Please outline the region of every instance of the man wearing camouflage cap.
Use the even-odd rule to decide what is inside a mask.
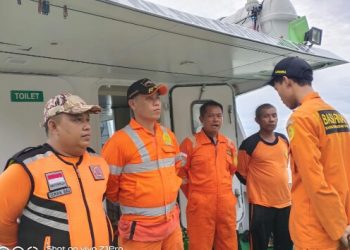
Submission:
[[[108,166],[104,160],[88,147],[90,142],[91,132],[89,113],[98,113],[102,109],[96,105],[88,105],[79,97],[68,93],[58,95],[50,99],[46,104],[44,110],[44,119],[42,125],[45,129],[48,137],[47,143],[36,147],[27,148],[14,155],[7,163],[4,171],[0,176],[0,245],[9,248],[19,246],[25,249],[29,247],[40,249],[49,249],[59,247],[66,249],[73,247],[81,248],[106,247],[112,243],[112,230],[104,211],[102,202],[106,188],[109,171]]]

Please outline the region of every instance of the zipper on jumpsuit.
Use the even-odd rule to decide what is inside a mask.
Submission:
[[[154,137],[154,141],[156,149],[157,155],[156,154],[157,160],[157,164],[159,175],[160,175],[163,189],[163,201],[165,212],[165,217],[167,217],[166,204],[165,190],[164,179],[162,175],[162,172],[160,171],[159,160],[159,154],[158,149],[159,151],[159,145],[157,140],[157,136],[155,133]]]
[[[218,153],[217,153],[219,141],[217,140],[215,144],[214,143],[215,151],[215,170],[216,176],[217,190],[215,198],[216,200],[216,204],[219,204],[218,200],[219,192],[219,185],[220,185],[218,177],[218,169],[217,165],[218,167],[217,161]]]
[[[93,228],[92,224],[90,211],[88,206],[84,189],[82,183],[79,171],[77,167],[81,161],[79,161],[79,163],[75,165],[73,164],[69,164],[72,165],[74,169],[78,179],[82,195],[86,211],[88,219],[89,224],[90,232],[92,243],[92,247],[95,247],[95,240]]]

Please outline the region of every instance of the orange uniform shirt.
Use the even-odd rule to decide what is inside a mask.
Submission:
[[[188,179],[188,184],[189,192],[192,190],[196,190],[204,193],[209,192],[214,193],[228,190],[232,193],[232,176],[236,170],[236,151],[234,143],[221,134],[218,135],[217,141],[217,145],[215,146],[206,134],[202,131],[197,133],[193,139],[187,138],[183,141],[180,147],[182,152],[187,156],[186,163],[180,172],[180,175]]]
[[[315,91],[304,97],[301,104],[290,117],[287,127],[289,137],[292,160],[291,164],[293,181],[292,192],[292,206],[290,218],[290,230],[292,239],[295,245],[300,248],[335,248],[339,245],[338,240],[342,235],[347,224],[349,224],[350,206],[349,186],[350,166],[350,137],[349,126],[345,118],[332,107],[324,102]]]
[[[236,198],[232,190],[232,177],[236,170],[236,150],[233,142],[221,134],[218,135],[216,142],[205,134],[203,130],[193,136],[186,138],[181,144],[180,148],[183,155],[187,157],[180,172],[182,172],[188,179],[188,202],[186,211],[187,219],[187,226],[189,239],[189,249],[218,249],[223,250],[228,249],[233,250],[237,249],[236,226]]]
[[[110,167],[111,173],[108,184],[106,196],[110,201],[120,203],[122,214],[119,224],[119,233],[122,237],[140,241],[151,241],[162,240],[175,230],[179,225],[179,211],[176,202],[178,191],[181,184],[181,180],[177,175],[176,169],[180,168],[181,160],[178,145],[174,134],[169,130],[161,126],[157,123],[155,126],[155,135],[136,122],[133,118],[127,127],[116,132],[107,142],[103,147],[102,154],[106,160]]]
[[[269,207],[282,208],[290,205],[291,201],[290,189],[288,183],[288,173],[287,171],[289,155],[288,140],[283,134],[275,133],[276,139],[274,142],[270,143],[265,141],[256,133],[243,141],[239,149],[238,158],[238,172],[246,181],[249,203]]]

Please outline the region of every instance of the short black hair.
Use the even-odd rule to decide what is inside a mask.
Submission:
[[[220,108],[223,113],[223,106],[219,103],[213,100],[210,100],[206,102],[200,107],[200,116],[203,117],[204,117],[204,116],[206,112],[207,107],[211,106],[215,106]]]
[[[255,116],[256,118],[260,118],[261,114],[262,116],[262,111],[266,109],[273,108],[277,109],[273,106],[274,105],[267,103],[265,103],[261,105],[256,108],[255,112]]]
[[[48,124],[49,120],[56,120],[54,121],[59,122],[61,118],[61,114],[63,114],[61,113],[59,114],[58,114],[50,118],[45,122],[44,127],[46,135],[47,136],[49,135],[49,131]]]
[[[311,86],[312,84],[312,82],[311,81],[306,79],[302,79],[290,77],[287,77],[292,80],[300,86],[304,86],[308,85]],[[273,85],[272,86],[274,87],[276,83],[278,84],[282,83],[283,79],[283,76],[278,76],[274,78],[272,82]]]

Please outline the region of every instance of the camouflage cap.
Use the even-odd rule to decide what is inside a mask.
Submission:
[[[43,121],[42,126],[44,126],[50,118],[55,116],[61,113],[74,114],[79,114],[87,112],[96,113],[94,114],[101,112],[101,107],[97,105],[87,105],[85,101],[78,96],[67,93],[64,93],[57,95],[52,98],[48,100],[44,108],[43,115]]]

